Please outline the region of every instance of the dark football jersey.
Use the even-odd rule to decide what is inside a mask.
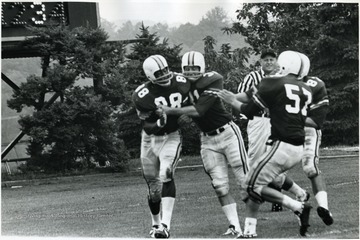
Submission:
[[[302,145],[304,142],[304,135],[305,137],[304,129],[307,107],[311,102],[311,97],[312,97],[310,88],[303,81],[298,81],[296,77],[292,75],[281,77],[272,77],[264,78],[258,86],[258,91],[252,98],[249,104],[243,105],[242,112],[246,115],[251,115],[260,109],[269,108],[271,127],[271,136],[270,138],[279,140],[296,145]]]
[[[325,84],[322,80],[316,77],[306,77],[308,78],[304,78],[305,83],[310,87],[312,94],[312,102],[309,106],[308,111],[308,117],[311,118],[318,126],[318,130],[322,127],[325,120],[329,105],[329,101]]]
[[[181,108],[184,105],[188,98],[188,94],[190,89],[190,82],[186,80],[183,76],[175,73],[171,80],[171,84],[167,87],[163,87],[159,85],[148,82],[139,86],[134,92],[132,96],[133,103],[134,103],[138,113],[139,118],[143,121],[152,122],[152,123],[156,122],[160,118],[154,113],[158,105],[165,105],[171,107]],[[167,115],[167,124],[154,135],[162,135],[165,133],[169,133],[177,130],[179,126],[177,122],[179,116],[171,116]]]
[[[222,101],[218,98],[210,95],[203,94],[204,91],[211,88],[223,89],[223,77],[219,74],[215,72],[207,72],[202,77],[192,84],[189,96],[190,96],[190,100],[194,105],[197,111],[200,115],[200,117],[194,117],[193,119],[200,129],[200,130],[204,132],[208,132],[216,129],[222,126],[231,121],[232,117],[231,115],[225,108]]]

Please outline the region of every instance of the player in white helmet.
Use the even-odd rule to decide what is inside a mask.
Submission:
[[[145,60],[143,64],[143,69],[145,74],[149,81],[139,86],[133,93],[132,98],[143,127],[141,138],[141,161],[143,176],[148,186],[148,202],[152,219],[152,228],[150,232],[151,237],[160,238],[168,238],[170,235],[170,225],[175,199],[176,192],[174,180],[174,171],[178,161],[181,148],[181,138],[178,130],[179,126],[177,122],[178,117],[174,116],[167,117],[164,113],[160,114],[156,113],[157,107],[161,105],[176,107],[181,107],[187,97],[190,88],[190,84],[183,76],[170,72],[167,62],[161,55],[152,55]]]
[[[323,81],[316,77],[309,77],[308,74],[310,66],[310,60],[306,57],[304,62],[309,64],[304,70],[304,72],[301,77],[304,82],[309,86],[312,91],[312,98],[313,100],[309,107],[305,130],[305,144],[304,155],[302,161],[303,170],[306,173],[312,184],[313,193],[318,204],[317,213],[326,225],[330,225],[333,224],[333,218],[331,213],[328,208],[328,201],[325,181],[322,176],[318,166],[319,164],[319,149],[321,142],[322,133],[321,130],[327,114],[329,106],[329,102],[325,84]]]
[[[267,148],[267,141],[271,134],[271,127],[269,115],[266,110],[261,110],[249,119],[247,127],[248,139],[248,147],[249,165],[251,166],[253,162],[264,154]],[[257,88],[263,78],[273,76],[278,74],[279,68],[276,57],[277,57],[276,53],[271,49],[264,49],[261,54],[261,69],[249,73],[239,85],[238,90],[237,99],[242,102],[247,103],[251,100],[251,95],[248,93],[254,94],[257,90]],[[269,184],[269,186],[279,191],[283,189],[296,195],[297,199],[304,201],[309,199],[309,194],[289,178],[285,178],[285,173],[277,178],[273,183]],[[282,211],[282,205],[278,203],[273,203],[271,210],[275,212]]]
[[[300,227],[300,235],[305,236],[309,226],[309,219],[311,207],[309,204],[298,201],[267,186],[275,179],[284,172],[290,169],[301,162],[303,151],[303,146],[305,139],[305,134],[304,130],[307,106],[311,103],[311,95],[310,88],[304,83],[298,79],[301,69],[302,64],[300,55],[296,52],[292,51],[286,51],[279,55],[278,62],[280,69],[279,75],[263,79],[259,85],[256,94],[249,93],[252,97],[250,102],[245,104],[236,99],[236,95],[226,90],[219,91],[217,94],[222,99],[247,116],[250,117],[261,109],[268,108],[270,113],[271,133],[268,143],[271,147],[260,158],[256,159],[251,167],[246,179],[246,187],[248,195],[244,200],[246,201],[246,214],[244,234],[245,237],[256,237],[257,216],[259,207],[262,202],[267,201],[274,203],[279,203],[293,211],[299,217]]]
[[[203,55],[199,52],[194,51],[190,51],[185,53],[182,58],[182,72],[184,76],[188,79],[193,82],[197,81],[200,78],[205,74],[205,60]]]
[[[309,107],[305,125],[305,137],[304,154],[302,160],[302,166],[304,171],[311,182],[313,193],[318,204],[317,213],[326,225],[333,225],[333,218],[331,213],[328,208],[328,201],[325,182],[319,169],[319,146],[320,148],[322,134],[321,129],[325,120],[329,105],[328,97],[325,85],[323,81],[316,77],[309,77],[308,75],[310,68],[310,60],[306,55],[299,53],[302,60],[302,68],[299,77],[300,80],[305,82],[310,88],[312,93],[312,102]],[[288,176],[285,182],[293,182]]]
[[[169,69],[166,59],[163,56],[159,55],[153,55],[145,60],[143,64],[143,69],[146,76],[152,83],[165,87],[170,85],[173,74]]]
[[[236,179],[236,182],[240,188],[245,179],[245,175],[248,170],[246,151],[239,127],[232,121],[232,116],[225,108],[220,99],[204,94],[205,91],[212,88],[219,89],[223,89],[223,77],[219,74],[215,72],[205,72],[205,63],[204,56],[199,52],[191,51],[184,54],[182,58],[182,70],[183,74],[188,80],[192,82],[189,96],[192,105],[180,108],[173,108],[163,107],[168,116],[179,116],[184,114],[191,117],[202,132],[201,137],[201,155],[205,171],[209,176],[213,187],[230,225],[224,235],[233,235],[242,234],[242,230],[240,226],[237,211],[237,205],[230,193],[229,186],[228,165],[230,165]]]

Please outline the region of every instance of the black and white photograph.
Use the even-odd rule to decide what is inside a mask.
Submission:
[[[156,238],[201,239],[235,239],[245,238],[280,239],[359,239],[359,1],[247,1],[225,0],[113,0],[85,1],[1,1],[1,215],[1,238],[6,240],[71,239],[147,239]]]

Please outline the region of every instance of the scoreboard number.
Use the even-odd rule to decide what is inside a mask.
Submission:
[[[2,28],[18,26],[32,25],[39,26],[44,25],[47,21],[51,20],[57,23],[65,23],[66,20],[65,7],[63,2],[2,2],[1,4],[2,10]]]

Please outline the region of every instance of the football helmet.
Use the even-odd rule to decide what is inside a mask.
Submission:
[[[279,70],[279,74],[285,76],[283,75],[293,74],[297,76],[299,76],[302,64],[301,57],[299,53],[294,51],[285,51],[281,53],[278,58],[278,64],[280,68]]]
[[[301,58],[302,64],[299,75],[298,79],[303,79],[304,77],[308,75],[310,67],[310,61],[308,57],[304,54],[303,53],[299,53]]]
[[[185,53],[182,58],[182,72],[184,76],[190,80],[196,80],[202,76],[205,72],[205,63],[204,56],[199,52],[194,51],[190,51]]]
[[[173,77],[173,73],[169,71],[169,68],[166,60],[163,56],[159,55],[153,55],[147,58],[146,58],[143,64],[143,69],[146,76],[152,83],[162,86],[169,86],[171,83],[171,78]]]

